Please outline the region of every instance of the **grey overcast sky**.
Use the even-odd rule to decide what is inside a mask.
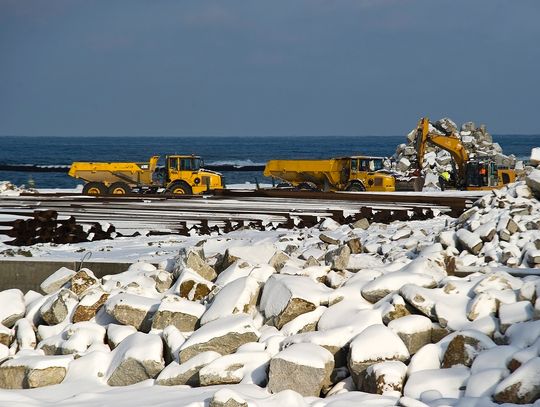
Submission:
[[[27,136],[141,136],[236,135],[240,136],[373,135],[400,135],[409,131],[423,114],[436,119],[447,115],[459,123],[469,120],[486,123],[492,134],[540,134],[540,0],[295,0],[0,0],[0,134]]]

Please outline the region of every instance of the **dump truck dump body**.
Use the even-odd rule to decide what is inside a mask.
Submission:
[[[158,156],[154,156],[147,162],[142,163],[130,162],[73,162],[68,173],[72,177],[81,179],[87,182],[101,182],[108,185],[118,182],[126,182],[130,187],[134,187],[138,185],[154,185],[155,181],[152,179],[157,165]]]
[[[395,180],[393,176],[377,171],[382,169],[382,157],[355,156],[318,160],[270,160],[266,165],[263,175],[284,181],[294,186],[300,186],[306,183],[311,183],[321,190],[339,190],[360,191],[364,190],[375,191],[395,191]]]

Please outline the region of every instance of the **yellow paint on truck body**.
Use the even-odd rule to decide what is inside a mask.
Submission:
[[[362,190],[373,191],[395,191],[395,177],[383,172],[383,157],[353,156],[319,160],[271,160],[267,162],[264,172],[265,176],[275,178],[289,183],[294,186],[299,186],[304,183],[314,184],[319,189],[325,191],[331,190],[338,191],[358,191]]]

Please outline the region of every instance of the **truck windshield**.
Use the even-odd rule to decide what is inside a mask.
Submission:
[[[360,169],[363,171],[369,171],[371,172],[380,170],[384,168],[383,160],[381,159],[362,159],[360,162]]]
[[[190,157],[188,158],[181,158],[180,161],[180,170],[183,171],[198,171],[200,167],[200,158]]]

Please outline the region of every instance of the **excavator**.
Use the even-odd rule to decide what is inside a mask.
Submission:
[[[481,157],[471,158],[468,153],[457,134],[453,133],[446,135],[430,132],[429,127],[430,123],[428,118],[422,118],[419,122],[417,127],[416,142],[417,162],[418,168],[421,171],[426,148],[428,144],[441,148],[449,152],[453,159],[456,167],[455,176],[455,186],[457,189],[472,190],[488,190],[501,188],[504,185],[515,181],[516,175],[515,170],[506,168],[499,168],[491,157]]]

